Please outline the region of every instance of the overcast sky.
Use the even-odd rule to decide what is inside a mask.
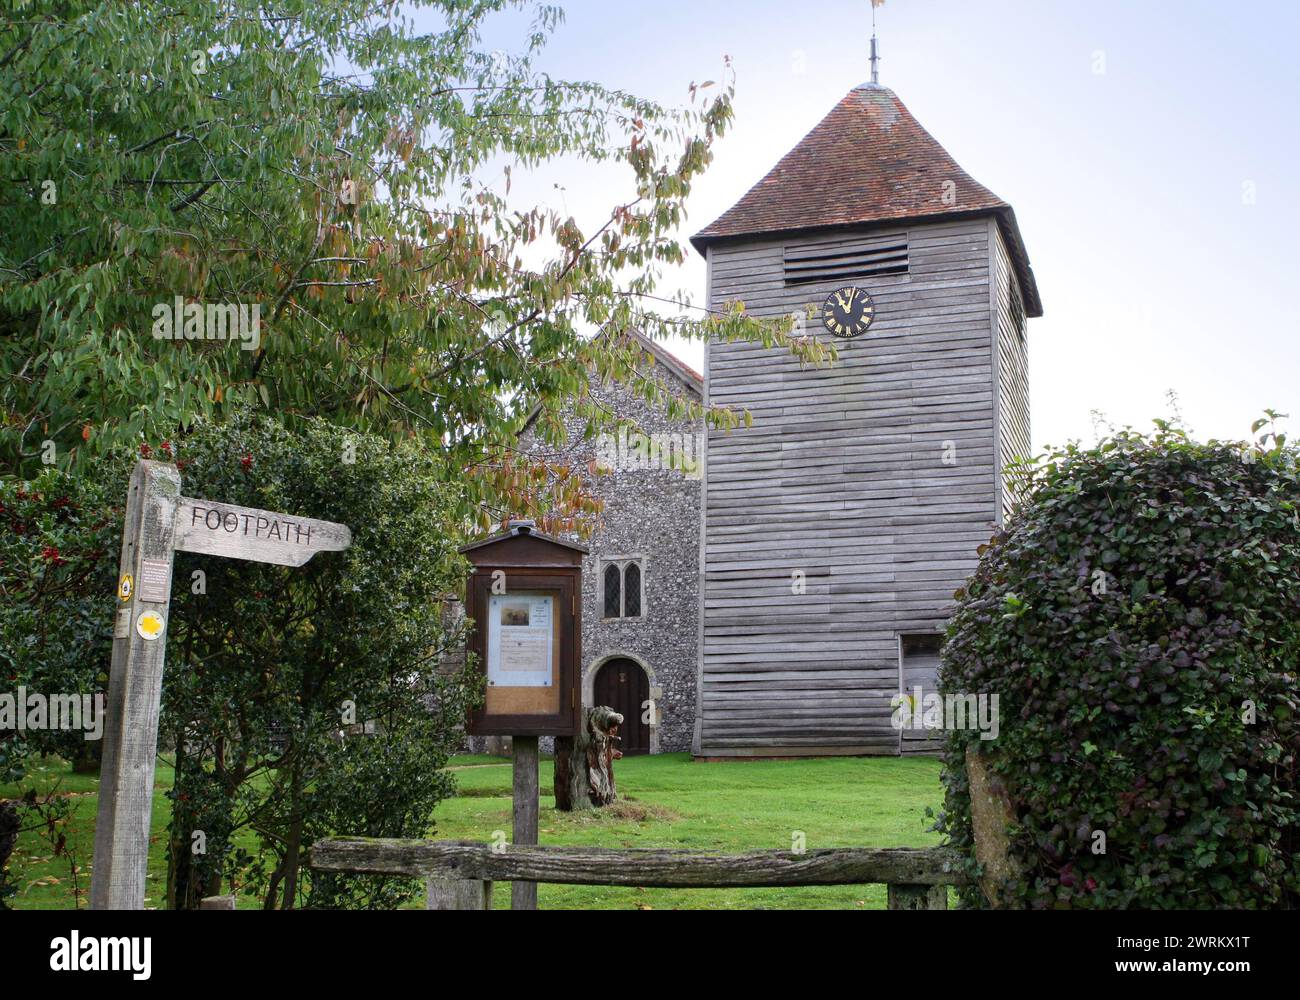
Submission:
[[[1182,416],[1199,436],[1241,438],[1266,405],[1295,415],[1289,426],[1300,429],[1300,358],[1294,302],[1300,230],[1300,71],[1294,50],[1300,35],[1300,3],[1169,0],[890,0],[877,12],[883,57],[881,78],[971,175],[1015,207],[1042,293],[1046,316],[1029,322],[1034,445],[1094,438],[1094,409],[1116,424],[1149,427],[1151,418],[1170,416],[1167,391],[1176,391]],[[589,78],[666,102],[683,103],[689,83],[718,77],[724,55],[731,55],[737,76],[736,123],[691,197],[688,236],[724,212],[853,87],[869,78],[870,0],[657,0],[566,0],[567,18],[541,64],[559,77]],[[591,225],[628,192],[623,175],[568,168],[533,180],[537,195]],[[704,263],[695,256],[673,281],[703,299]],[[488,43],[517,49],[518,25],[504,24]],[[701,344],[671,345],[685,360],[701,365]]]

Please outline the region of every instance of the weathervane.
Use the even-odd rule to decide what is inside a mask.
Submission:
[[[872,33],[870,50],[871,76],[872,85],[879,85],[879,63],[880,59],[876,31],[876,9],[883,5],[886,0],[871,0],[872,12]]]

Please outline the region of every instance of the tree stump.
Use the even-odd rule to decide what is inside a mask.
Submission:
[[[582,729],[576,737],[557,737],[555,742],[554,781],[556,808],[563,812],[606,806],[616,800],[617,793],[612,764],[623,755],[615,746],[620,740],[618,730],[624,718],[605,705],[586,709]]]

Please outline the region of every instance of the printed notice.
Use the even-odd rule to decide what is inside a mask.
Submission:
[[[141,560],[140,572],[139,600],[146,602],[165,603],[169,602],[172,565],[170,560]]]
[[[494,595],[490,597],[488,607],[488,682],[490,686],[515,687],[547,687],[552,684],[553,666],[553,595]]]

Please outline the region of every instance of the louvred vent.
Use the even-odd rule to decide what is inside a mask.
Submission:
[[[907,274],[909,265],[907,241],[896,237],[887,242],[846,246],[842,245],[803,246],[787,248],[784,257],[784,276],[786,286],[841,281],[878,276]]]

